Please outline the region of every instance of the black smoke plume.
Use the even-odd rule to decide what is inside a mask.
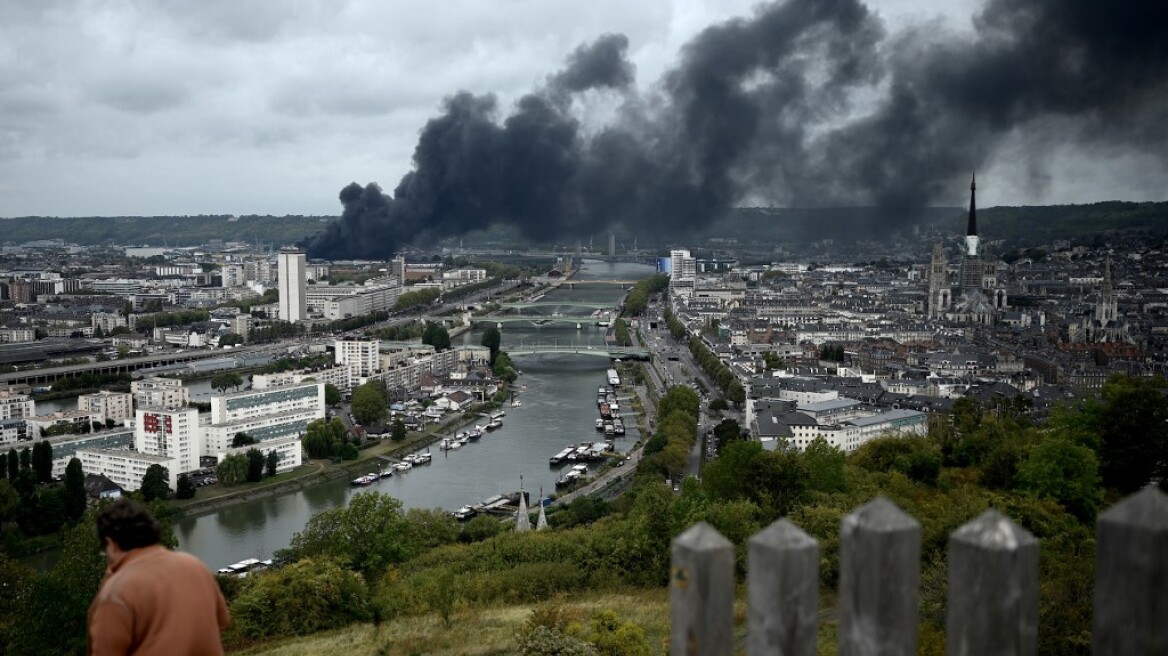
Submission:
[[[307,243],[312,256],[384,258],[406,243],[423,243],[500,223],[513,224],[534,240],[586,236],[617,222],[645,235],[702,226],[740,202],[801,206],[868,205],[877,207],[882,229],[912,216],[912,210],[943,199],[950,203],[969,175],[1008,143],[1029,156],[1036,171],[1054,146],[1069,144],[1109,152],[1129,150],[1165,159],[1168,142],[1168,3],[1161,0],[988,0],[976,18],[973,36],[952,34],[933,24],[890,34],[879,19],[857,0],[790,0],[760,7],[752,17],[709,27],[683,48],[679,63],[649,93],[637,93],[625,37],[611,34],[573,52],[565,67],[503,115],[494,97],[460,92],[445,100],[443,113],[425,125],[414,154],[414,166],[388,197],[376,184],[342,189],[343,217]],[[597,129],[583,130],[574,101],[583,93],[617,94],[622,104],[613,121]]]

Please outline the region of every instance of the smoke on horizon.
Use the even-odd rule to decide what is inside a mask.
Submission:
[[[445,100],[442,113],[424,126],[413,156],[414,165],[389,196],[376,184],[350,184],[341,191],[342,217],[306,243],[311,256],[385,258],[407,243],[425,243],[502,223],[513,224],[532,239],[585,237],[617,222],[642,235],[704,226],[744,199],[796,206],[868,205],[885,209],[881,222],[912,221],[912,210],[946,198],[1006,143],[1022,144],[1041,171],[1043,154],[1058,144],[1146,153],[1165,161],[1168,142],[1168,7],[1162,0],[988,0],[976,18],[973,37],[923,27],[892,34],[860,0],[789,0],[759,7],[753,16],[708,27],[683,48],[678,64],[649,92],[638,92],[625,36],[607,34],[571,53],[565,67],[503,114],[493,96],[459,92]],[[621,104],[613,120],[598,129],[583,129],[574,102],[584,93],[617,94]]]

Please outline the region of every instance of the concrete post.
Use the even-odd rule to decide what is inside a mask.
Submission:
[[[734,596],[734,549],[732,544],[715,529],[705,522],[699,522],[673,540],[671,551],[671,654],[679,656],[729,656],[732,652],[733,606]]]
[[[842,522],[839,606],[840,615],[839,656],[911,656],[916,654],[918,618],[921,528],[919,523],[886,498],[878,497],[843,518]]]
[[[1037,648],[1039,544],[1034,536],[997,511],[990,510],[954,531],[949,540],[947,626],[947,655],[952,656],[978,656],[984,654],[1007,656],[1033,656]]]
[[[817,643],[818,583],[819,551],[818,543],[801,529],[785,519],[780,519],[750,539],[748,544],[747,637],[747,656],[779,655],[786,656],[815,656]]]
[[[1097,522],[1097,549],[1095,575],[1093,653],[1097,656],[1168,654],[1168,496],[1151,485],[1115,505],[1100,516]]]

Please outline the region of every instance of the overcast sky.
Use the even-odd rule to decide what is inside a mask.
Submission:
[[[751,0],[587,0],[445,0],[429,3],[343,0],[0,0],[0,216],[52,215],[263,214],[339,214],[338,192],[346,183],[375,181],[390,190],[407,170],[420,127],[439,110],[442,99],[457,90],[497,94],[503,107],[561,67],[568,52],[606,32],[627,34],[639,86],[648,90],[676,60],[679,48],[703,27],[751,12]],[[1051,145],[1054,165],[1036,181],[1022,154],[1003,151],[979,179],[981,205],[1064,203],[1111,199],[1164,200],[1164,169],[1157,163],[1124,155],[1081,157]],[[894,31],[909,24],[938,19],[954,31],[969,31],[975,0],[873,0],[870,5]],[[953,205],[965,203],[965,190],[954,189]]]

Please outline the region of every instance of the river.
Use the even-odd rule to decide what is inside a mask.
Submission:
[[[313,514],[345,504],[354,495],[377,490],[400,499],[405,507],[456,509],[499,493],[523,488],[535,492],[553,493],[558,472],[548,466],[548,458],[571,443],[596,440],[601,436],[595,430],[597,387],[606,383],[604,373],[609,361],[602,357],[568,354],[538,354],[513,358],[522,373],[516,385],[526,385],[520,408],[507,407],[503,427],[454,452],[434,451],[433,463],[383,480],[367,488],[352,488],[346,480],[327,481],[288,494],[251,501],[180,521],[175,528],[180,550],[191,552],[213,569],[250,557],[264,558],[287,545]],[[534,342],[602,346],[604,331],[583,320],[579,330],[572,324],[557,323],[539,327],[528,324],[504,324],[502,350]],[[574,281],[642,278],[653,273],[652,267],[637,264],[585,261]],[[576,284],[574,289],[560,288],[549,293],[543,301],[615,303],[624,292],[618,285]],[[629,450],[639,437],[634,422],[628,423],[628,435],[615,441],[619,452]],[[529,309],[526,313],[561,311],[566,315],[587,311],[577,307]],[[481,334],[477,329],[455,340],[477,345]]]

